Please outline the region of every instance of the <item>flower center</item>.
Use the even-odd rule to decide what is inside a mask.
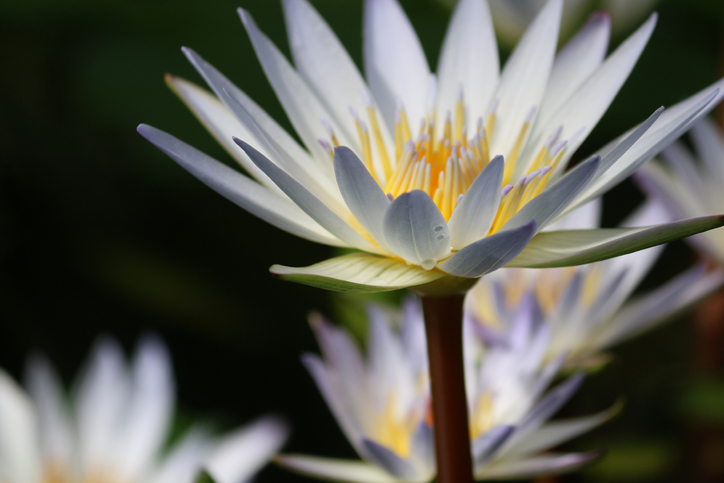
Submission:
[[[362,161],[380,186],[391,199],[413,190],[425,190],[439,208],[445,219],[449,220],[458,203],[484,168],[493,158],[489,144],[495,131],[497,102],[484,118],[479,118],[475,129],[471,134],[465,123],[465,105],[461,88],[453,113],[448,111],[441,129],[436,128],[437,114],[434,110],[422,120],[416,133],[412,132],[404,107],[400,106],[397,111],[394,129],[394,160],[390,159],[381,131],[376,111],[371,102],[366,103],[370,127],[351,109],[362,151]],[[532,108],[519,130],[513,147],[506,157],[502,188],[503,198],[489,234],[495,233],[526,204],[543,190],[551,178],[552,172],[566,152],[567,141],[559,141],[561,127],[554,131],[523,175],[513,181],[520,156],[530,131],[536,108]],[[331,143],[319,140],[332,156],[332,147],[338,145],[336,136],[325,122]]]

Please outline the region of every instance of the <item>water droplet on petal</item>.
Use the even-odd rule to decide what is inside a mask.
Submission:
[[[442,235],[439,235],[435,238],[438,240],[442,240],[446,237],[445,236],[441,234]]]
[[[443,229],[443,227],[439,225],[435,227],[434,226],[433,231],[437,233],[438,232],[442,231]]]
[[[422,268],[426,270],[430,270],[434,268],[436,264],[436,260],[432,259],[426,259],[428,260],[424,260],[421,264]]]

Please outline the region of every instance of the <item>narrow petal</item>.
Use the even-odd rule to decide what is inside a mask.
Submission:
[[[377,102],[387,126],[393,126],[395,122],[395,111],[400,101],[404,107],[411,122],[415,125],[427,114],[424,110],[428,100],[428,92],[430,81],[430,72],[424,52],[409,20],[396,0],[365,0],[363,36],[365,75],[373,95]]]
[[[539,230],[551,222],[588,186],[598,168],[600,161],[599,156],[594,156],[578,165],[549,187],[529,202],[504,225],[502,229],[514,229],[534,221]]]
[[[234,203],[271,224],[283,230],[309,240],[334,246],[348,246],[344,242],[333,236],[312,219],[293,202],[279,196],[243,175],[168,134],[142,123],[138,128],[138,132],[176,162],[205,184]]]
[[[342,460],[310,456],[289,454],[278,456],[275,460],[278,464],[297,472],[317,478],[335,481],[358,483],[397,483],[401,481],[377,467],[371,464],[359,461]]]
[[[643,228],[620,228],[589,230],[576,230],[538,233],[518,256],[507,265],[511,267],[546,268],[586,264],[619,256],[686,237],[724,225],[724,214],[706,217],[695,218]]]
[[[216,483],[237,483],[241,481],[247,481],[266,464],[280,449],[288,437],[289,433],[288,425],[278,417],[267,416],[235,431],[223,438],[207,457],[204,465],[214,478]]]
[[[497,85],[500,67],[496,40],[488,5],[485,0],[461,0],[456,7],[448,27],[447,33],[443,44],[437,71],[439,78],[439,87],[437,103],[437,113],[444,116],[447,111],[454,112],[460,88],[462,88],[466,108],[464,124],[472,128],[478,120],[486,114],[485,110],[490,104],[492,95]]]
[[[184,483],[192,481],[192,476],[198,472],[204,457],[209,451],[212,446],[212,438],[206,431],[193,426],[169,451],[147,479],[148,483]]]
[[[353,228],[338,216],[334,212],[294,179],[274,164],[255,149],[243,141],[235,138],[235,142],[245,151],[252,161],[284,191],[290,199],[322,227],[344,242],[359,249],[373,252],[378,250],[367,241]]]
[[[495,427],[486,432],[472,442],[472,450],[474,462],[474,466],[476,470],[486,464],[495,457],[496,453],[513,433],[515,428],[512,426],[505,425]]]
[[[535,221],[528,224],[511,230],[502,231],[482,239],[464,248],[447,260],[438,264],[439,268],[447,273],[461,277],[477,278],[504,266],[524,249],[535,233],[536,228]]]
[[[38,452],[39,446],[36,437],[38,431],[35,410],[31,401],[20,387],[14,382],[10,376],[0,369],[0,478],[9,482],[35,482],[41,480],[40,470],[42,466],[41,456]]]
[[[380,257],[363,253],[356,253],[330,259],[308,267],[300,268],[285,267],[280,265],[273,265],[269,271],[283,279],[335,291],[348,292],[368,293],[390,291],[424,284],[444,277],[443,273],[436,271],[425,270],[418,266],[411,265],[389,258]]]
[[[560,455],[556,454],[550,454],[518,460],[514,459],[497,462],[485,467],[474,475],[479,479],[510,478],[532,478],[538,476],[553,475],[575,470],[591,462],[599,457],[603,454],[600,450],[587,453],[576,453]]]
[[[260,31],[247,11],[239,8],[239,14],[246,29],[258,58],[267,77],[292,124],[307,148],[318,159],[325,159],[329,156],[316,140],[329,137],[320,119],[325,119],[332,127],[342,145],[353,146],[357,145],[355,138],[350,138],[321,103],[315,94],[294,69],[273,43]]]
[[[569,211],[566,215],[560,217],[554,222],[547,225],[545,229],[547,231],[582,229],[597,229],[601,224],[602,202],[602,198],[596,198],[574,210]]]
[[[545,120],[557,112],[570,96],[601,64],[607,51],[610,34],[611,22],[610,16],[604,12],[597,12],[591,15],[587,22],[580,30],[557,54],[552,68],[544,99],[541,105],[539,120]]]
[[[368,89],[356,66],[332,30],[307,0],[284,0],[283,5],[290,47],[295,66],[301,76],[313,90],[320,101],[341,127],[346,130],[349,138],[356,139],[355,128],[349,108],[353,108],[363,119],[367,118],[367,107],[364,96]],[[390,149],[393,145],[386,125],[381,130],[386,147]]]
[[[380,245],[383,249],[387,250],[384,234],[383,223],[385,213],[390,205],[390,201],[359,158],[348,147],[335,147],[334,154],[335,173],[338,185],[345,202],[356,219],[372,236]]]
[[[130,480],[138,480],[152,464],[167,438],[174,410],[175,390],[169,354],[164,344],[156,338],[146,337],[141,341],[132,366],[130,386],[130,396],[124,411],[125,415],[123,423],[116,436],[117,455],[115,460],[120,471]]]
[[[419,265],[428,270],[434,268],[436,262],[450,252],[450,236],[447,224],[440,211],[428,194],[418,189],[401,195],[392,202],[384,217],[384,237],[391,250],[409,263]]]
[[[488,232],[493,222],[501,200],[501,191],[504,169],[504,162],[502,156],[496,156],[483,170],[476,178],[455,209],[448,223],[452,247],[455,250],[459,250],[472,243],[484,237]]]
[[[695,151],[706,167],[707,171],[718,178],[719,183],[724,182],[724,142],[716,124],[712,119],[705,118],[694,125],[690,132],[691,138]]]
[[[508,156],[516,141],[519,132],[531,109],[539,107],[548,81],[557,43],[562,4],[562,0],[549,0],[528,29],[507,62],[503,70],[495,97],[499,104],[497,109],[498,117],[492,141],[491,152]]]
[[[369,455],[374,459],[377,464],[394,476],[404,481],[414,482],[419,481],[427,481],[430,475],[420,475],[410,463],[391,450],[373,441],[365,440],[363,443]]]
[[[552,422],[544,425],[537,430],[529,434],[507,452],[508,457],[515,457],[524,456],[547,450],[555,447],[576,437],[581,434],[585,433],[607,421],[619,413],[623,405],[620,402],[615,404],[607,410],[595,415]]]

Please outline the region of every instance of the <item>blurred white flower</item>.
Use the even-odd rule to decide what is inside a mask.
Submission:
[[[332,325],[316,315],[310,319],[324,357],[308,354],[303,359],[342,430],[364,462],[340,460],[302,455],[280,455],[277,460],[283,465],[306,474],[336,481],[361,482],[428,482],[436,476],[425,337],[422,313],[416,300],[408,300],[402,314],[392,314],[371,306],[366,358],[346,332]],[[548,363],[543,360],[550,335],[550,329],[539,320],[531,310],[520,310],[509,344],[483,350],[472,333],[466,333],[466,382],[470,414],[471,448],[476,479],[493,479],[557,473],[574,469],[596,457],[598,452],[579,454],[556,454],[545,451],[600,424],[613,414],[615,408],[595,416],[545,423],[570,398],[582,380],[582,374],[577,374],[545,393],[561,365],[562,358]]]
[[[639,249],[624,240],[626,234],[593,233],[585,245],[558,238],[553,246],[541,246],[534,235],[565,212],[601,195],[675,138],[695,118],[712,108],[722,96],[717,84],[665,111],[661,110],[592,157],[566,172],[572,157],[606,111],[639,58],[656,24],[655,14],[607,58],[610,19],[596,14],[556,56],[562,0],[547,1],[502,69],[486,0],[461,0],[455,10],[444,41],[436,76],[431,71],[417,36],[397,0],[366,0],[364,14],[365,81],[329,26],[306,0],[283,0],[294,67],[258,28],[247,11],[238,11],[264,71],[305,147],[301,146],[248,97],[191,49],[182,50],[215,93],[169,75],[168,83],[256,182],[163,132],[143,124],[138,131],[196,177],[237,204],[278,227],[309,240],[363,251],[303,268],[272,266],[272,272],[292,280],[335,290],[372,292],[417,286],[420,291],[467,289],[476,278],[506,265],[569,264],[568,259],[586,251],[586,259],[576,258],[576,263],[590,262]],[[658,232],[680,238],[679,228],[667,227]]]
[[[692,129],[689,136],[694,148],[693,154],[682,142],[676,142],[663,152],[659,161],[648,163],[646,170],[637,175],[635,179],[652,196],[660,200],[670,211],[673,217],[678,219],[688,217],[704,216],[724,208],[724,137],[714,121],[709,119],[702,119]],[[717,229],[691,237],[687,240],[706,257],[720,265],[724,263],[724,230]]]
[[[663,249],[663,244],[655,247],[593,264],[574,267],[542,269],[503,269],[483,278],[468,292],[466,300],[466,315],[480,337],[489,345],[507,344],[513,326],[519,318],[520,305],[527,296],[538,315],[551,329],[551,339],[546,351],[546,360],[553,360],[562,356],[566,357],[568,366],[595,365],[606,360],[601,351],[616,343],[640,333],[670,318],[722,285],[724,278],[722,270],[707,270],[700,264],[643,296],[631,297],[633,292],[654,264]],[[600,226],[600,199],[575,211],[557,222],[555,228],[562,230]],[[628,218],[621,226],[645,226],[665,222],[669,217],[661,204],[649,201]]]
[[[170,359],[165,346],[156,338],[145,338],[139,344],[136,355],[128,366],[118,343],[105,337],[97,342],[84,369],[76,381],[70,399],[66,398],[60,382],[52,368],[44,358],[37,356],[30,359],[26,375],[26,390],[22,388],[7,374],[0,369],[0,480],[4,483],[191,483],[202,468],[207,470],[218,483],[244,483],[269,460],[285,441],[288,431],[284,423],[274,417],[265,417],[222,437],[213,436],[201,426],[195,426],[170,448],[165,450],[174,413],[175,391]]]

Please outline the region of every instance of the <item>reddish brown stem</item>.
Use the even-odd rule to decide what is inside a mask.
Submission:
[[[422,296],[430,370],[432,405],[436,451],[438,483],[470,483],[474,482],[470,442],[467,403],[464,379],[462,324],[463,316],[463,295],[440,296]]]

